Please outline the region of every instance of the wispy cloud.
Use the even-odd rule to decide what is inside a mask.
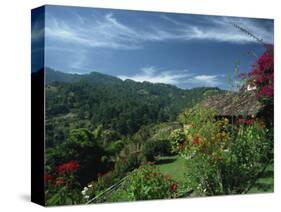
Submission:
[[[184,22],[176,20],[167,16],[161,16],[163,20],[165,20],[175,25],[179,28],[182,39],[189,40],[208,40],[220,42],[238,43],[242,44],[247,43],[253,43],[257,41],[243,32],[234,27],[234,23],[254,34],[265,42],[269,43],[273,43],[273,32],[262,26],[258,23],[256,19],[243,18],[231,17],[214,17],[210,16],[200,17],[203,21],[205,18],[205,24],[189,24],[188,22]]]
[[[150,66],[142,68],[140,72],[131,76],[121,75],[117,76],[123,80],[130,79],[139,82],[143,82],[145,81],[153,83],[162,83],[175,85],[179,87],[187,88],[198,87],[213,87],[218,86],[222,84],[221,81],[223,77],[222,75],[208,75],[200,74],[200,75],[193,73],[189,72],[187,69],[183,70],[159,70],[152,66]]]
[[[234,23],[254,34],[265,42],[269,43],[273,43],[273,32],[258,24],[255,19],[240,18],[228,17],[214,17],[209,19],[212,26],[208,27],[193,27],[192,29],[194,33],[191,34],[194,39],[209,40],[213,40],[221,42],[240,43],[240,44],[247,43],[253,43],[257,41],[245,33],[234,27]]]
[[[175,85],[179,84],[180,80],[190,76],[190,74],[187,70],[177,71],[172,71],[166,70],[168,71],[162,70],[158,70],[154,67],[152,66],[148,66],[150,67],[145,67],[141,69],[140,73],[130,76],[121,75],[119,76],[118,77],[123,80],[128,79],[135,80],[133,81],[143,82],[145,81],[155,83],[162,83]]]
[[[139,48],[134,40],[134,32],[124,25],[121,24],[114,19],[111,14],[108,14],[100,20],[90,23],[88,22],[92,20],[87,20],[80,16],[79,15],[77,19],[78,23],[74,21],[70,22],[65,20],[61,20],[51,16],[47,22],[46,31],[46,37],[47,41],[59,41],[64,42],[71,43],[75,45],[81,45],[85,47],[100,47],[111,48],[134,49]]]
[[[206,75],[202,74],[204,75],[195,75],[193,76],[189,79],[185,80],[185,83],[190,85],[192,87],[213,87],[220,86],[222,84],[222,80],[223,76],[219,75]]]
[[[244,33],[235,28],[232,24],[232,21],[247,29],[255,34],[266,42],[273,42],[273,31],[267,29],[263,26],[257,23],[255,19],[234,18],[226,17],[216,17],[200,18],[203,19],[202,24],[195,24],[194,22],[179,20],[169,17],[166,15],[160,15],[158,21],[153,20],[152,19],[148,25],[144,20],[141,27],[134,26],[123,23],[115,17],[113,13],[108,13],[97,18],[90,19],[89,16],[85,17],[78,14],[72,17],[72,20],[62,19],[52,16],[47,19],[46,26],[46,39],[57,40],[74,44],[82,45],[86,47],[97,47],[121,49],[127,49],[129,50],[142,48],[144,42],[162,42],[172,40],[183,40],[187,41],[194,40],[210,40],[220,42],[241,43],[239,44],[255,42],[255,40]],[[161,19],[162,24],[158,24]]]

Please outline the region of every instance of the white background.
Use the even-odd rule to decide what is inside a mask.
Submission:
[[[104,7],[145,10],[177,12],[222,15],[271,18],[275,18],[275,58],[280,58],[280,30],[281,14],[277,0],[153,0],[75,0],[52,0],[48,1],[40,0],[11,0],[7,1],[1,1],[0,12],[0,97],[0,140],[1,144],[0,151],[0,211],[39,211],[45,208],[29,202],[30,194],[30,9],[45,4],[54,4]],[[160,212],[167,211],[225,211],[277,211],[281,202],[280,175],[280,127],[280,89],[280,60],[276,59],[275,64],[275,138],[275,193],[240,196],[214,197],[177,200],[141,202],[67,207],[55,207],[48,210],[71,211],[107,211],[111,210],[124,212],[129,211],[149,211],[156,210]]]

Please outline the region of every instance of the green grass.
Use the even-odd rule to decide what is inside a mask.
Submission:
[[[160,157],[155,165],[158,167],[161,173],[171,175],[172,178],[178,182],[184,182],[186,178],[185,173],[186,170],[185,159],[181,157],[178,155],[174,156],[172,156]],[[273,164],[270,164],[265,170],[261,177],[257,180],[253,187],[252,187],[248,193],[274,192],[273,191],[274,187],[274,185]]]
[[[273,192],[274,186],[274,179],[273,164],[270,164],[265,170],[261,177],[261,178],[258,179],[255,184],[250,190],[248,193],[254,193],[269,192]]]
[[[165,174],[169,174],[172,178],[178,182],[184,182],[185,180],[185,172],[186,168],[185,163],[185,159],[177,155],[176,156],[172,156],[160,157],[160,158],[155,165],[159,168],[161,173]]]

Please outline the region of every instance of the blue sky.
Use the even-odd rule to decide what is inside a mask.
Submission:
[[[120,10],[75,7],[46,6],[45,11],[45,31],[40,30],[40,21],[33,17],[32,24],[33,54],[40,51],[36,44],[45,33],[45,66],[64,72],[84,74],[94,71],[116,76],[122,79],[131,79],[137,81],[148,81],[156,83],[166,83],[175,85],[182,88],[187,88],[207,86],[215,86],[227,89],[226,76],[233,73],[235,61],[240,61],[239,71],[244,72],[249,71],[256,58],[250,52],[259,55],[264,51],[263,47],[256,41],[234,27],[232,23],[236,23],[252,32],[266,43],[273,43],[273,20],[265,19],[256,19],[198,15]],[[34,64],[32,69],[38,69],[38,65]]]

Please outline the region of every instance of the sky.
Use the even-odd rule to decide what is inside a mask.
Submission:
[[[227,82],[227,76],[232,75],[237,64],[240,73],[250,71],[258,56],[266,50],[259,42],[235,27],[234,23],[246,29],[265,42],[273,44],[273,19],[260,19],[186,14],[121,10],[77,7],[51,6],[45,6],[45,12],[39,9],[33,13],[32,20],[32,68],[34,72],[42,66],[40,53],[45,53],[45,67],[49,67],[62,72],[84,74],[95,71],[115,76],[123,80],[130,79],[137,81],[148,81],[154,83],[168,83],[184,89],[199,87],[219,87],[226,90],[229,86]]]

